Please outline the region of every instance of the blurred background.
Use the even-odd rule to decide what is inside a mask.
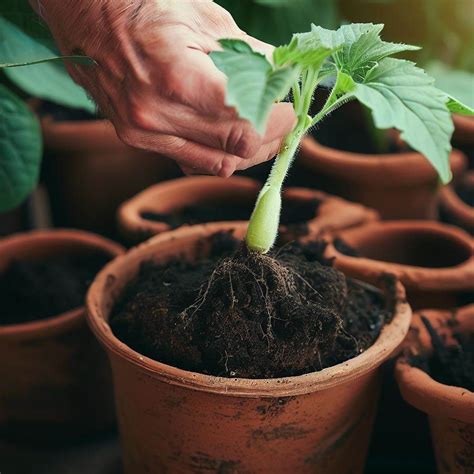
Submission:
[[[2,143],[2,135],[18,133],[18,146],[42,155],[42,163],[37,185],[32,193],[12,209],[0,209],[0,236],[35,228],[68,227],[88,230],[121,241],[116,225],[116,210],[122,203],[153,184],[181,176],[179,168],[168,158],[133,149],[120,142],[111,124],[100,116],[84,91],[70,79],[62,63],[57,62],[0,70],[0,87],[12,94],[23,104],[24,119],[13,122],[0,118],[0,170],[2,154],[10,152]],[[239,26],[248,33],[262,40],[277,45],[288,42],[292,33],[309,30],[311,22],[330,29],[349,22],[384,23],[383,40],[423,46],[420,51],[407,53],[406,58],[415,61],[434,77],[438,86],[470,106],[474,107],[474,0],[220,0],[216,2],[230,11]],[[55,49],[54,43],[46,27],[30,8],[26,0],[0,0],[0,58],[23,58],[28,50]],[[118,444],[113,436],[97,442],[91,450],[87,447],[66,448],[53,469],[48,451],[29,450],[22,472],[27,472],[36,458],[36,473],[97,472],[116,473],[119,453]],[[407,450],[407,459],[402,460],[383,446],[377,445],[379,426],[375,433],[367,472],[376,474],[409,472],[424,473],[435,472],[429,440],[425,438],[413,441],[413,451]],[[313,134],[322,143],[343,148],[339,140],[341,127],[354,126],[343,112]],[[307,169],[299,172],[297,159],[288,183],[320,188]],[[0,457],[12,473],[24,456],[24,451],[3,448],[0,442]],[[470,158],[470,169],[473,165],[473,136],[459,133],[459,146]],[[269,165],[265,164],[244,174],[263,180],[267,176]],[[64,470],[77,465],[81,470]],[[413,417],[421,416],[413,410]]]
[[[53,225],[78,227],[115,237],[115,211],[119,204],[151,184],[181,175],[180,171],[170,160],[132,149],[119,142],[112,127],[96,114],[95,107],[81,88],[71,81],[62,63],[49,63],[23,68],[7,68],[0,71],[0,81],[24,101],[35,114],[41,125],[43,158],[39,185],[33,194],[13,210],[0,213],[0,235],[23,229]],[[435,77],[438,86],[472,106],[474,102],[473,82],[474,60],[472,49],[474,42],[474,0],[218,0],[220,4],[231,12],[239,26],[250,34],[276,45],[287,42],[293,32],[308,30],[311,22],[333,29],[344,22],[372,22],[385,24],[383,36],[386,40],[409,43],[422,46],[422,51],[407,54],[407,58],[415,60]],[[0,15],[19,31],[7,31],[4,23],[0,35],[0,54],[21,56],[28,47],[36,48],[46,45],[54,50],[54,44],[46,27],[30,8],[26,0],[1,0]],[[248,173],[256,177],[265,176],[268,167]]]

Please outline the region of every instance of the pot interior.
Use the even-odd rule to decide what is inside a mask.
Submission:
[[[407,227],[408,228],[388,228],[351,237],[344,239],[349,245],[356,249],[361,257],[392,263],[429,268],[441,268],[457,266],[468,260],[472,254],[471,246],[465,241],[450,234],[440,232],[427,228],[419,228],[415,229]]]

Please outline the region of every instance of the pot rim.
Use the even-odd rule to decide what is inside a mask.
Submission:
[[[39,118],[44,140],[45,148],[52,150],[58,154],[66,151],[68,155],[72,152],[76,153],[90,149],[93,145],[97,150],[111,152],[126,149],[135,150],[124,143],[119,139],[112,123],[108,119],[74,120],[57,121],[47,116]]]
[[[117,212],[118,221],[122,232],[127,233],[132,229],[128,228],[135,225],[137,231],[142,227],[146,233],[145,226],[150,232],[159,233],[172,230],[171,226],[165,222],[148,220],[141,217],[141,213],[145,210],[147,203],[157,195],[178,191],[185,192],[198,189],[206,189],[213,187],[217,184],[221,185],[225,183],[225,188],[223,188],[223,193],[227,193],[233,189],[238,188],[244,190],[255,191],[256,196],[262,184],[255,180],[247,177],[239,176],[232,176],[228,178],[220,178],[213,176],[185,176],[155,184],[142,191],[123,203],[119,208]],[[216,221],[212,224],[224,224],[230,222],[242,224],[248,221]],[[205,202],[200,200],[200,193],[196,192],[194,203]],[[189,224],[185,224],[181,227],[189,226]]]
[[[474,143],[474,118],[460,114],[452,114],[453,120],[455,126],[454,137],[457,142],[462,143],[469,144]]]
[[[97,338],[108,351],[110,355],[122,359],[148,376],[172,384],[195,390],[216,393],[229,396],[250,397],[278,397],[299,395],[327,389],[363,375],[381,365],[399,346],[407,333],[411,317],[411,309],[404,299],[405,291],[400,283],[397,288],[399,300],[393,320],[384,327],[374,344],[359,356],[318,372],[314,372],[298,376],[268,379],[225,378],[188,371],[159,362],[134,351],[114,335],[107,321],[110,311],[108,307],[103,313],[102,296],[106,291],[114,291],[113,285],[117,282],[132,262],[135,271],[140,263],[159,252],[160,245],[187,237],[197,241],[221,230],[244,231],[246,226],[228,223],[224,225],[210,225],[206,224],[182,228],[156,236],[109,263],[97,276],[90,288],[87,297],[87,317],[88,323]],[[132,274],[124,279],[130,281]]]
[[[107,254],[114,258],[117,256],[126,253],[124,247],[119,244],[99,235],[85,231],[70,229],[52,229],[48,230],[35,230],[19,233],[0,239],[0,252],[8,253],[11,248],[23,247],[42,248],[45,244],[58,243],[66,243],[81,244],[88,248],[94,248]],[[27,338],[32,335],[45,334],[50,334],[62,329],[76,326],[81,323],[83,314],[85,313],[85,307],[81,306],[60,314],[46,318],[22,323],[6,325],[0,325],[0,338],[14,338],[23,337]]]
[[[356,228],[337,231],[334,236],[343,238],[352,233],[370,232],[374,230],[379,231],[383,229],[387,231],[424,232],[435,232],[439,235],[449,238],[463,246],[466,250],[470,250],[471,256],[464,261],[454,266],[436,268],[388,262],[364,257],[353,257],[342,254],[334,246],[333,240],[329,243],[326,253],[328,257],[335,257],[335,267],[347,271],[362,271],[367,274],[382,271],[395,274],[407,288],[413,288],[423,290],[465,290],[474,289],[474,239],[461,229],[434,221],[422,221],[399,220],[395,221],[379,221],[366,224]]]
[[[474,229],[474,208],[465,203],[458,195],[451,184],[450,184],[443,187],[440,193],[440,205],[462,225]],[[474,171],[468,171],[466,174],[474,178]]]
[[[190,176],[175,179],[156,184],[144,190],[122,204],[119,208],[117,214],[118,223],[122,234],[134,240],[140,234],[152,236],[172,229],[166,222],[154,221],[142,218],[141,214],[148,209],[153,207],[149,202],[159,202],[160,196],[175,192],[187,193],[194,192],[197,198],[188,204],[203,202],[200,198],[199,189],[205,190],[214,187],[224,195],[231,195],[233,188],[243,192],[247,191],[255,194],[255,201],[259,190],[263,184],[253,179],[240,176],[233,176],[227,179],[207,176]],[[283,189],[283,199],[308,201],[315,198],[321,201],[321,206],[314,217],[306,221],[310,234],[322,231],[320,223],[322,209],[329,205],[333,209],[336,205],[342,208],[341,206],[356,212],[360,222],[367,222],[379,219],[377,212],[360,204],[347,201],[339,197],[305,187],[291,186]],[[225,225],[230,222],[239,225],[248,224],[248,219],[244,221],[214,221],[206,224]],[[287,226],[280,224],[280,229],[284,231]],[[190,225],[185,224],[179,227],[185,227]]]
[[[358,153],[340,150],[322,145],[310,135],[306,135],[302,140],[300,152],[300,163],[305,167],[316,171],[323,170],[330,174],[337,174],[349,180],[364,183],[377,184],[377,187],[394,187],[418,185],[422,182],[430,182],[437,179],[437,172],[421,153],[414,151],[408,151],[399,153],[369,154]],[[466,159],[463,153],[458,150],[453,149],[450,154],[451,169],[456,173],[465,166]]]
[[[465,388],[447,385],[437,381],[421,369],[411,366],[405,354],[398,358],[395,367],[395,375],[404,399],[419,410],[436,417],[442,416],[448,418],[452,418],[469,423],[474,423],[474,393]],[[452,317],[452,311],[428,310],[423,310],[415,313],[414,322],[416,326],[422,325],[418,318],[420,312],[433,322],[433,320],[446,320]],[[463,318],[474,318],[474,303],[458,310],[458,317]],[[428,338],[421,338],[416,340],[426,352],[432,350]],[[407,339],[405,345],[408,349],[410,345]]]

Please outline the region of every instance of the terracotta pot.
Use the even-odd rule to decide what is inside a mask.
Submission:
[[[105,355],[93,337],[85,321],[84,308],[77,308],[65,313],[46,319],[21,324],[0,326],[0,378],[2,387],[0,391],[0,434],[8,438],[33,440],[37,443],[50,438],[62,440],[79,437],[91,432],[112,427],[114,415],[109,369]],[[0,240],[0,272],[5,270],[12,260],[39,259],[66,254],[86,254],[102,252],[113,257],[124,252],[121,246],[96,235],[73,230],[56,230],[52,231],[36,231],[19,234]]]
[[[456,142],[464,144],[474,144],[474,118],[457,114],[453,114],[453,119],[455,126],[455,130],[453,138]]]
[[[179,172],[173,162],[165,157],[131,148],[122,143],[118,138],[113,127],[108,121],[103,120],[55,122],[51,117],[44,117],[41,122],[45,146],[45,165],[44,176],[50,195],[56,225],[77,227],[111,235],[115,232],[115,213],[120,204],[145,188],[159,181],[177,176]]]
[[[164,222],[158,222],[143,218],[142,213],[151,212],[160,214],[173,212],[191,205],[208,203],[245,204],[252,208],[262,184],[249,178],[233,176],[227,179],[205,176],[196,176],[172,180],[152,186],[123,204],[120,208],[118,214],[119,227],[123,236],[130,242],[140,242],[154,235],[170,230],[170,226]],[[321,201],[317,214],[314,218],[307,222],[308,228],[308,233],[314,236],[321,233],[350,227],[378,219],[377,213],[361,205],[348,202],[340,198],[331,196],[324,193],[308,189],[295,187],[285,189],[283,198],[293,202],[310,201],[316,199]],[[287,238],[292,237],[288,234],[288,230],[282,225],[282,232],[287,232]]]
[[[343,197],[349,200],[359,202],[378,211],[383,219],[435,219],[437,214],[439,179],[435,170],[421,154],[415,152],[375,155],[352,153],[331,148],[321,145],[308,135],[302,142],[298,164],[307,171],[311,186]],[[465,165],[465,156],[455,149],[450,156],[452,172],[457,174]]]
[[[385,327],[374,345],[357,357],[322,371],[294,377],[271,379],[230,379],[189,372],[150,359],[134,351],[114,336],[108,323],[111,309],[125,286],[136,274],[142,261],[164,262],[175,257],[194,258],[202,253],[210,235],[219,230],[235,229],[235,234],[241,238],[245,230],[245,224],[220,223],[187,227],[158,235],[106,266],[91,286],[87,297],[88,321],[96,336],[106,349],[111,361],[123,451],[124,472],[128,474],[204,472],[275,473],[362,473],[380,382],[379,367],[401,343],[409,326],[412,310],[403,302],[404,289],[399,285],[399,301],[393,321]]]
[[[428,415],[431,429],[431,433],[438,467],[438,472],[442,474],[471,474],[474,470],[474,393],[462,387],[450,386],[438,382],[425,372],[410,365],[406,355],[397,360],[395,375],[403,397],[409,404]],[[408,353],[418,353],[422,351],[433,351],[428,333],[417,315],[413,323],[413,329],[406,343]],[[452,337],[453,325],[451,324],[453,317],[452,311],[446,311],[426,310],[421,313],[428,318],[436,330],[448,338]],[[457,313],[456,318],[460,325],[454,329],[466,333],[474,333],[474,304],[460,309]]]
[[[395,274],[406,287],[408,300],[413,308],[424,308],[429,307],[446,308],[458,305],[459,297],[464,293],[474,294],[474,262],[472,237],[458,228],[435,222],[394,221],[372,223],[357,228],[340,231],[336,235],[360,253],[360,257],[352,257],[341,253],[331,243],[326,250],[327,256],[335,257],[335,266],[350,275],[362,276],[368,280],[375,280],[380,271]]]
[[[442,189],[440,199],[440,209],[442,214],[446,220],[463,228],[472,235],[474,234],[474,208],[463,201],[458,195],[452,185],[448,185]],[[468,171],[461,179],[470,183],[474,187],[474,171]]]

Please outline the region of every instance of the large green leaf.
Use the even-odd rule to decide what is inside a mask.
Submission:
[[[35,186],[38,180],[40,163],[42,151],[42,144],[40,126],[35,116],[20,99],[4,86],[0,85],[0,125],[0,212],[16,207],[28,196]]]
[[[228,77],[226,96],[227,105],[235,107],[240,117],[249,120],[261,134],[265,131],[266,122],[272,106],[274,102],[285,97],[298,73],[298,69],[291,66],[274,69],[265,56],[252,50],[248,44],[240,40],[221,40],[222,51],[211,52],[211,57],[216,65]]]
[[[392,58],[385,58],[370,70],[362,83],[357,83],[352,92],[358,100],[371,109],[375,124],[379,128],[385,129],[393,127],[401,131],[401,137],[414,149],[425,155],[439,173],[443,182],[448,182],[451,176],[448,157],[451,149],[450,140],[454,128],[449,111],[446,106],[446,96],[434,86],[434,80],[411,62]]]
[[[4,68],[3,71],[11,81],[30,95],[55,102],[61,105],[83,109],[92,113],[95,113],[95,105],[87,96],[84,90],[72,81],[58,55],[42,44],[29,37],[13,24],[0,17],[0,65],[5,65],[38,62],[42,63],[25,66]],[[82,56],[81,61],[91,61]]]
[[[338,69],[349,74],[354,78],[361,78],[378,62],[384,58],[405,51],[416,50],[420,47],[398,43],[392,43],[384,41],[379,37],[384,25],[367,23],[355,23],[357,24],[344,25],[334,31],[325,29],[318,26],[312,25],[312,31],[318,34],[324,44],[338,49],[334,55],[332,61],[328,66],[333,68],[334,74]],[[324,74],[328,73],[326,68]]]

